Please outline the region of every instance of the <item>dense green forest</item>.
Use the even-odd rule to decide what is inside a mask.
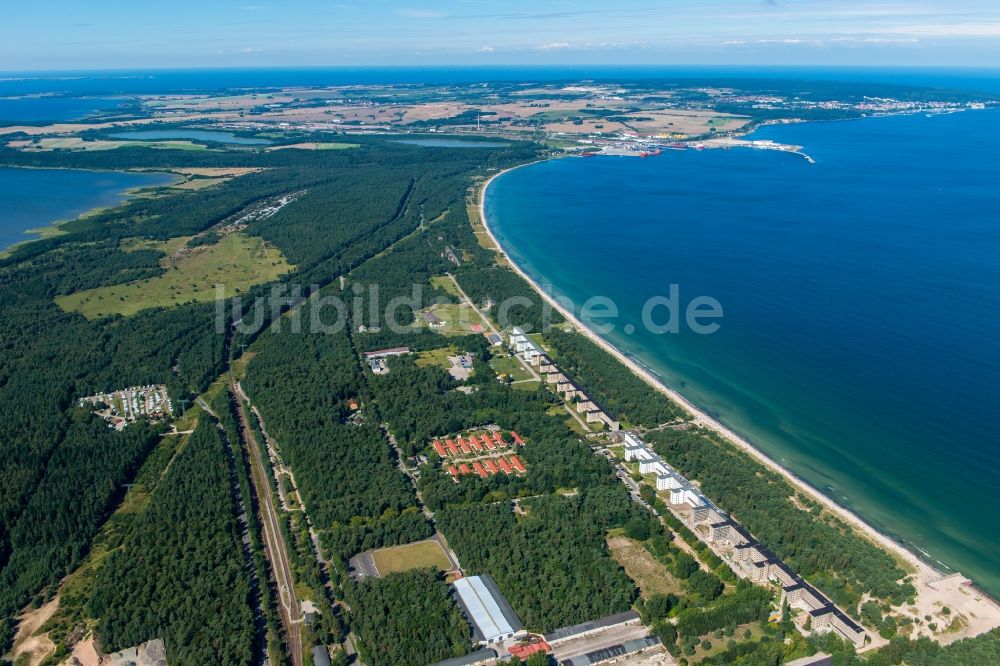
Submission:
[[[10,533],[11,555],[0,574],[0,598],[8,609],[42,586],[65,575],[81,560],[100,524],[124,495],[124,485],[135,474],[145,456],[153,447],[159,435],[157,428],[140,425],[119,433],[109,431],[103,421],[80,410],[73,413],[67,430],[47,463],[45,472]]]
[[[865,592],[899,603],[914,592],[913,585],[897,583],[906,576],[889,554],[851,532],[847,526],[834,517],[820,514],[818,505],[800,496],[799,501],[811,506],[813,511],[803,511],[788,499],[797,493],[782,477],[730,446],[701,430],[666,430],[648,434],[648,439],[663,456],[683,474],[702,483],[703,490],[750,530],[755,537],[781,557],[794,569],[829,594],[833,600],[852,610]]]
[[[297,485],[325,544],[343,560],[362,549],[402,543],[430,536],[430,527],[416,509],[414,493],[393,460],[389,444],[376,423],[348,424],[347,400],[362,395],[361,368],[344,329],[332,334],[301,332],[265,333],[252,348],[255,355],[242,384],[262,413],[269,434],[279,442],[283,455],[295,473]],[[311,303],[302,308],[308,313]]]
[[[586,393],[627,426],[638,426],[653,427],[683,417],[684,412],[661,393],[653,390],[642,380],[632,373],[613,357],[582,335],[553,328],[546,335],[546,339],[554,350],[558,365],[577,380]]]
[[[445,659],[466,654],[471,650],[471,633],[441,575],[433,570],[415,570],[357,583],[349,583],[344,590],[358,631],[359,653],[364,663],[374,666],[394,666],[400,664],[432,664]]]
[[[165,383],[180,410],[225,368],[223,333],[216,329],[214,304],[185,304],[173,308],[143,310],[133,316],[90,319],[57,308],[54,296],[161,275],[160,253],[149,249],[123,251],[123,241],[133,238],[159,240],[206,231],[255,204],[278,195],[299,193],[297,200],[272,217],[252,224],[246,233],[263,235],[296,263],[296,271],[284,280],[305,285],[330,283],[415,230],[422,222],[452,211],[459,222],[463,219],[454,192],[464,192],[472,172],[532,157],[535,149],[522,145],[503,151],[444,152],[362,138],[358,149],[339,151],[184,151],[131,148],[108,152],[27,153],[0,147],[0,164],[45,167],[171,169],[193,167],[262,167],[257,171],[206,189],[133,199],[127,205],[63,225],[64,235],[22,245],[0,261],[0,379],[0,534],[0,646],[10,641],[14,612],[76,565],[87,550],[89,537],[107,514],[149,447],[147,442],[134,449],[142,428],[134,425],[123,438],[100,425],[83,437],[71,409],[80,396],[139,384]],[[349,551],[368,538],[370,543],[426,533],[426,523],[411,513],[373,526],[346,527]],[[76,487],[64,482],[64,458],[108,462],[84,468],[93,497],[74,504]],[[460,224],[437,230],[444,242],[457,242],[472,233]],[[51,510],[49,525],[37,525],[34,506]],[[377,440],[371,428],[366,434],[351,433],[369,447]],[[270,285],[260,285],[246,295],[267,294]],[[257,334],[240,336],[236,343],[253,341]],[[101,454],[112,449],[123,458]]]
[[[542,632],[627,610],[636,597],[635,585],[609,556],[605,540],[606,530],[622,525],[635,509],[622,484],[585,490],[572,497],[544,496],[520,502],[527,515],[516,516],[510,502],[450,507],[437,512],[438,521],[464,566],[471,572],[488,572],[495,578],[501,590],[530,631]]]
[[[476,242],[465,206],[469,186],[494,171],[538,156],[537,148],[519,144],[504,150],[453,151],[404,146],[359,136],[357,149],[334,151],[178,151],[131,148],[101,153],[21,153],[0,147],[0,165],[162,169],[201,166],[253,166],[261,170],[203,190],[136,199],[120,208],[70,223],[67,234],[22,246],[0,262],[0,540],[0,649],[10,640],[13,614],[33,599],[40,601],[86,556],[92,538],[162,434],[159,428],[137,423],[118,433],[74,406],[82,395],[139,384],[165,383],[178,407],[206,389],[228,366],[227,349],[246,351],[243,384],[291,470],[331,567],[332,594],[310,636],[327,643],[341,639],[348,626],[359,637],[366,663],[427,663],[467,652],[469,633],[439,575],[422,570],[354,584],[345,576],[345,560],[364,550],[423,539],[434,533],[389,441],[391,434],[403,456],[427,455],[418,483],[423,500],[469,573],[489,572],[530,630],[545,631],[627,609],[638,600],[638,589],[609,554],[605,536],[614,527],[643,542],[681,583],[680,598],[660,598],[639,606],[674,646],[761,616],[771,599],[765,590],[735,584],[729,569],[669,515],[667,524],[713,571],[668,541],[669,532],[632,502],[609,465],[569,428],[561,402],[547,390],[518,390],[498,382],[486,362],[491,351],[483,335],[444,336],[419,326],[415,310],[456,297],[429,279],[451,273],[472,300],[500,319],[499,304],[514,296],[523,303],[506,311],[505,322],[538,330],[560,321],[522,279]],[[171,663],[245,663],[265,636],[273,655],[281,655],[282,632],[253,509],[248,513],[249,554],[238,538],[236,498],[252,496],[225,391],[213,404],[229,443],[205,420],[187,441],[95,580],[89,605],[107,649],[118,649],[158,636],[166,639]],[[913,592],[890,557],[805,501],[809,512],[794,507],[791,486],[744,455],[701,431],[664,431],[648,435],[661,454],[782,557],[837,601],[849,606],[867,592],[898,602]],[[272,284],[254,286],[228,316],[262,324],[251,332],[236,331],[230,347],[217,325],[215,304],[189,304],[91,320],[56,307],[54,296],[163,274],[159,251],[121,249],[127,239],[160,240],[207,231],[268,198],[293,193],[297,198],[274,216],[252,222],[244,232],[268,240],[296,267],[281,283],[315,289],[310,302],[285,304],[275,327],[270,309],[257,319],[247,297],[269,293]],[[582,336],[553,327],[544,336],[562,366],[602,405],[629,425],[653,426],[681,417],[681,411]],[[441,472],[430,439],[494,424],[520,433],[529,444],[518,452],[529,470],[525,475],[464,476],[457,483]],[[953,664],[994,662],[1000,634],[944,647],[899,639],[864,663],[831,639],[816,639],[844,664]],[[477,357],[467,394],[439,366],[394,357],[388,375],[374,376],[360,360],[361,352],[398,345],[424,352],[452,345]],[[299,582],[323,596],[326,574],[311,557],[311,545],[301,515],[283,522]],[[774,640],[736,644],[724,653],[731,663],[774,663],[784,651]],[[412,328],[394,331],[384,319],[386,304],[396,297],[396,319]],[[347,325],[320,332],[311,325],[340,315]],[[331,604],[333,595],[348,601],[349,614]],[[334,296],[345,301],[344,313],[328,303]]]
[[[170,664],[244,664],[250,661],[254,630],[250,602],[250,587],[240,544],[235,505],[230,489],[230,472],[219,431],[204,418],[169,467],[141,519],[134,526],[120,550],[113,553],[98,574],[90,602],[92,616],[100,618],[97,632],[106,651],[114,651],[155,638],[164,638]]]

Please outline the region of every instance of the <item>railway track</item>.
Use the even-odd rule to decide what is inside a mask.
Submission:
[[[252,480],[259,504],[266,554],[275,576],[280,604],[280,611],[287,638],[289,655],[294,666],[304,666],[300,626],[302,618],[301,607],[295,593],[291,566],[288,557],[288,551],[273,502],[273,497],[258,442],[249,424],[245,406],[246,399],[230,371],[228,375],[229,388],[237,404],[237,415],[251,464]]]

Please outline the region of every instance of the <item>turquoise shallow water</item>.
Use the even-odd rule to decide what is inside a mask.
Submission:
[[[24,233],[28,230],[46,226],[54,222],[73,219],[89,210],[117,205],[127,198],[126,191],[133,188],[165,185],[176,179],[173,175],[161,173],[114,172],[60,169],[36,169],[0,167],[0,250],[32,238]]]
[[[961,570],[994,595],[1000,595],[1000,519],[995,509],[1000,479],[1000,412],[997,385],[1000,374],[1000,165],[999,112],[989,111],[932,117],[912,116],[764,128],[754,136],[803,145],[817,164],[793,155],[751,150],[666,152],[656,159],[601,157],[544,162],[504,174],[487,189],[486,212],[495,233],[512,258],[534,278],[579,305],[593,295],[608,296],[621,312],[609,340],[807,481],[892,535],[924,552],[931,563]],[[712,335],[651,333],[641,326],[641,310],[648,297],[668,294],[671,283],[679,285],[681,304],[703,294],[717,299],[725,309],[720,330]]]

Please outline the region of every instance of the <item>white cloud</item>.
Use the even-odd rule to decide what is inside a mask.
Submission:
[[[482,53],[491,53],[495,51],[494,47],[486,45],[485,45],[474,50],[477,52]]]
[[[570,44],[566,42],[553,42],[546,44],[540,45],[535,49],[544,51],[551,50],[558,50],[563,49],[570,48]]]

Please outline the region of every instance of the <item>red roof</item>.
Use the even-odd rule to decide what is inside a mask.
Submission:
[[[502,458],[499,459],[499,464],[503,471],[507,474],[511,474],[513,471],[511,465],[507,461]]]
[[[488,434],[483,433],[480,438],[483,444],[488,446],[489,444],[490,446],[491,441],[488,435]]]
[[[493,438],[498,444],[502,444],[504,440],[503,439],[502,434],[498,431],[497,431],[492,434]]]
[[[484,437],[484,443],[487,449],[491,451],[495,449],[495,445],[487,438]]]
[[[495,473],[499,472],[499,468],[493,460],[489,459],[483,461],[485,465],[490,472],[495,474]]]
[[[475,451],[481,452],[483,449],[482,445],[473,437],[468,440]]]
[[[485,478],[488,474],[482,465],[478,461],[473,463],[473,467],[477,474],[481,477]]]
[[[447,470],[447,471],[450,475],[455,476],[459,473],[455,466],[449,466]]]
[[[536,642],[524,645],[516,645],[509,648],[510,655],[523,659],[532,654],[538,652],[548,652],[551,650],[551,646],[544,640],[540,640]]]
[[[433,442],[433,446],[438,455],[446,458],[447,454],[444,447],[438,439]]]
[[[515,443],[519,445],[524,446],[524,442],[518,434],[518,433],[512,431],[511,434],[512,438],[513,438]]]
[[[465,454],[471,453],[471,449],[468,443],[460,439],[459,438],[459,443],[461,447],[463,453],[467,453]]]
[[[522,462],[517,455],[511,455],[509,461],[518,471],[522,472],[526,471],[526,469]]]
[[[459,468],[462,474],[467,474],[471,473],[471,469],[467,464],[463,463],[462,463]]]

